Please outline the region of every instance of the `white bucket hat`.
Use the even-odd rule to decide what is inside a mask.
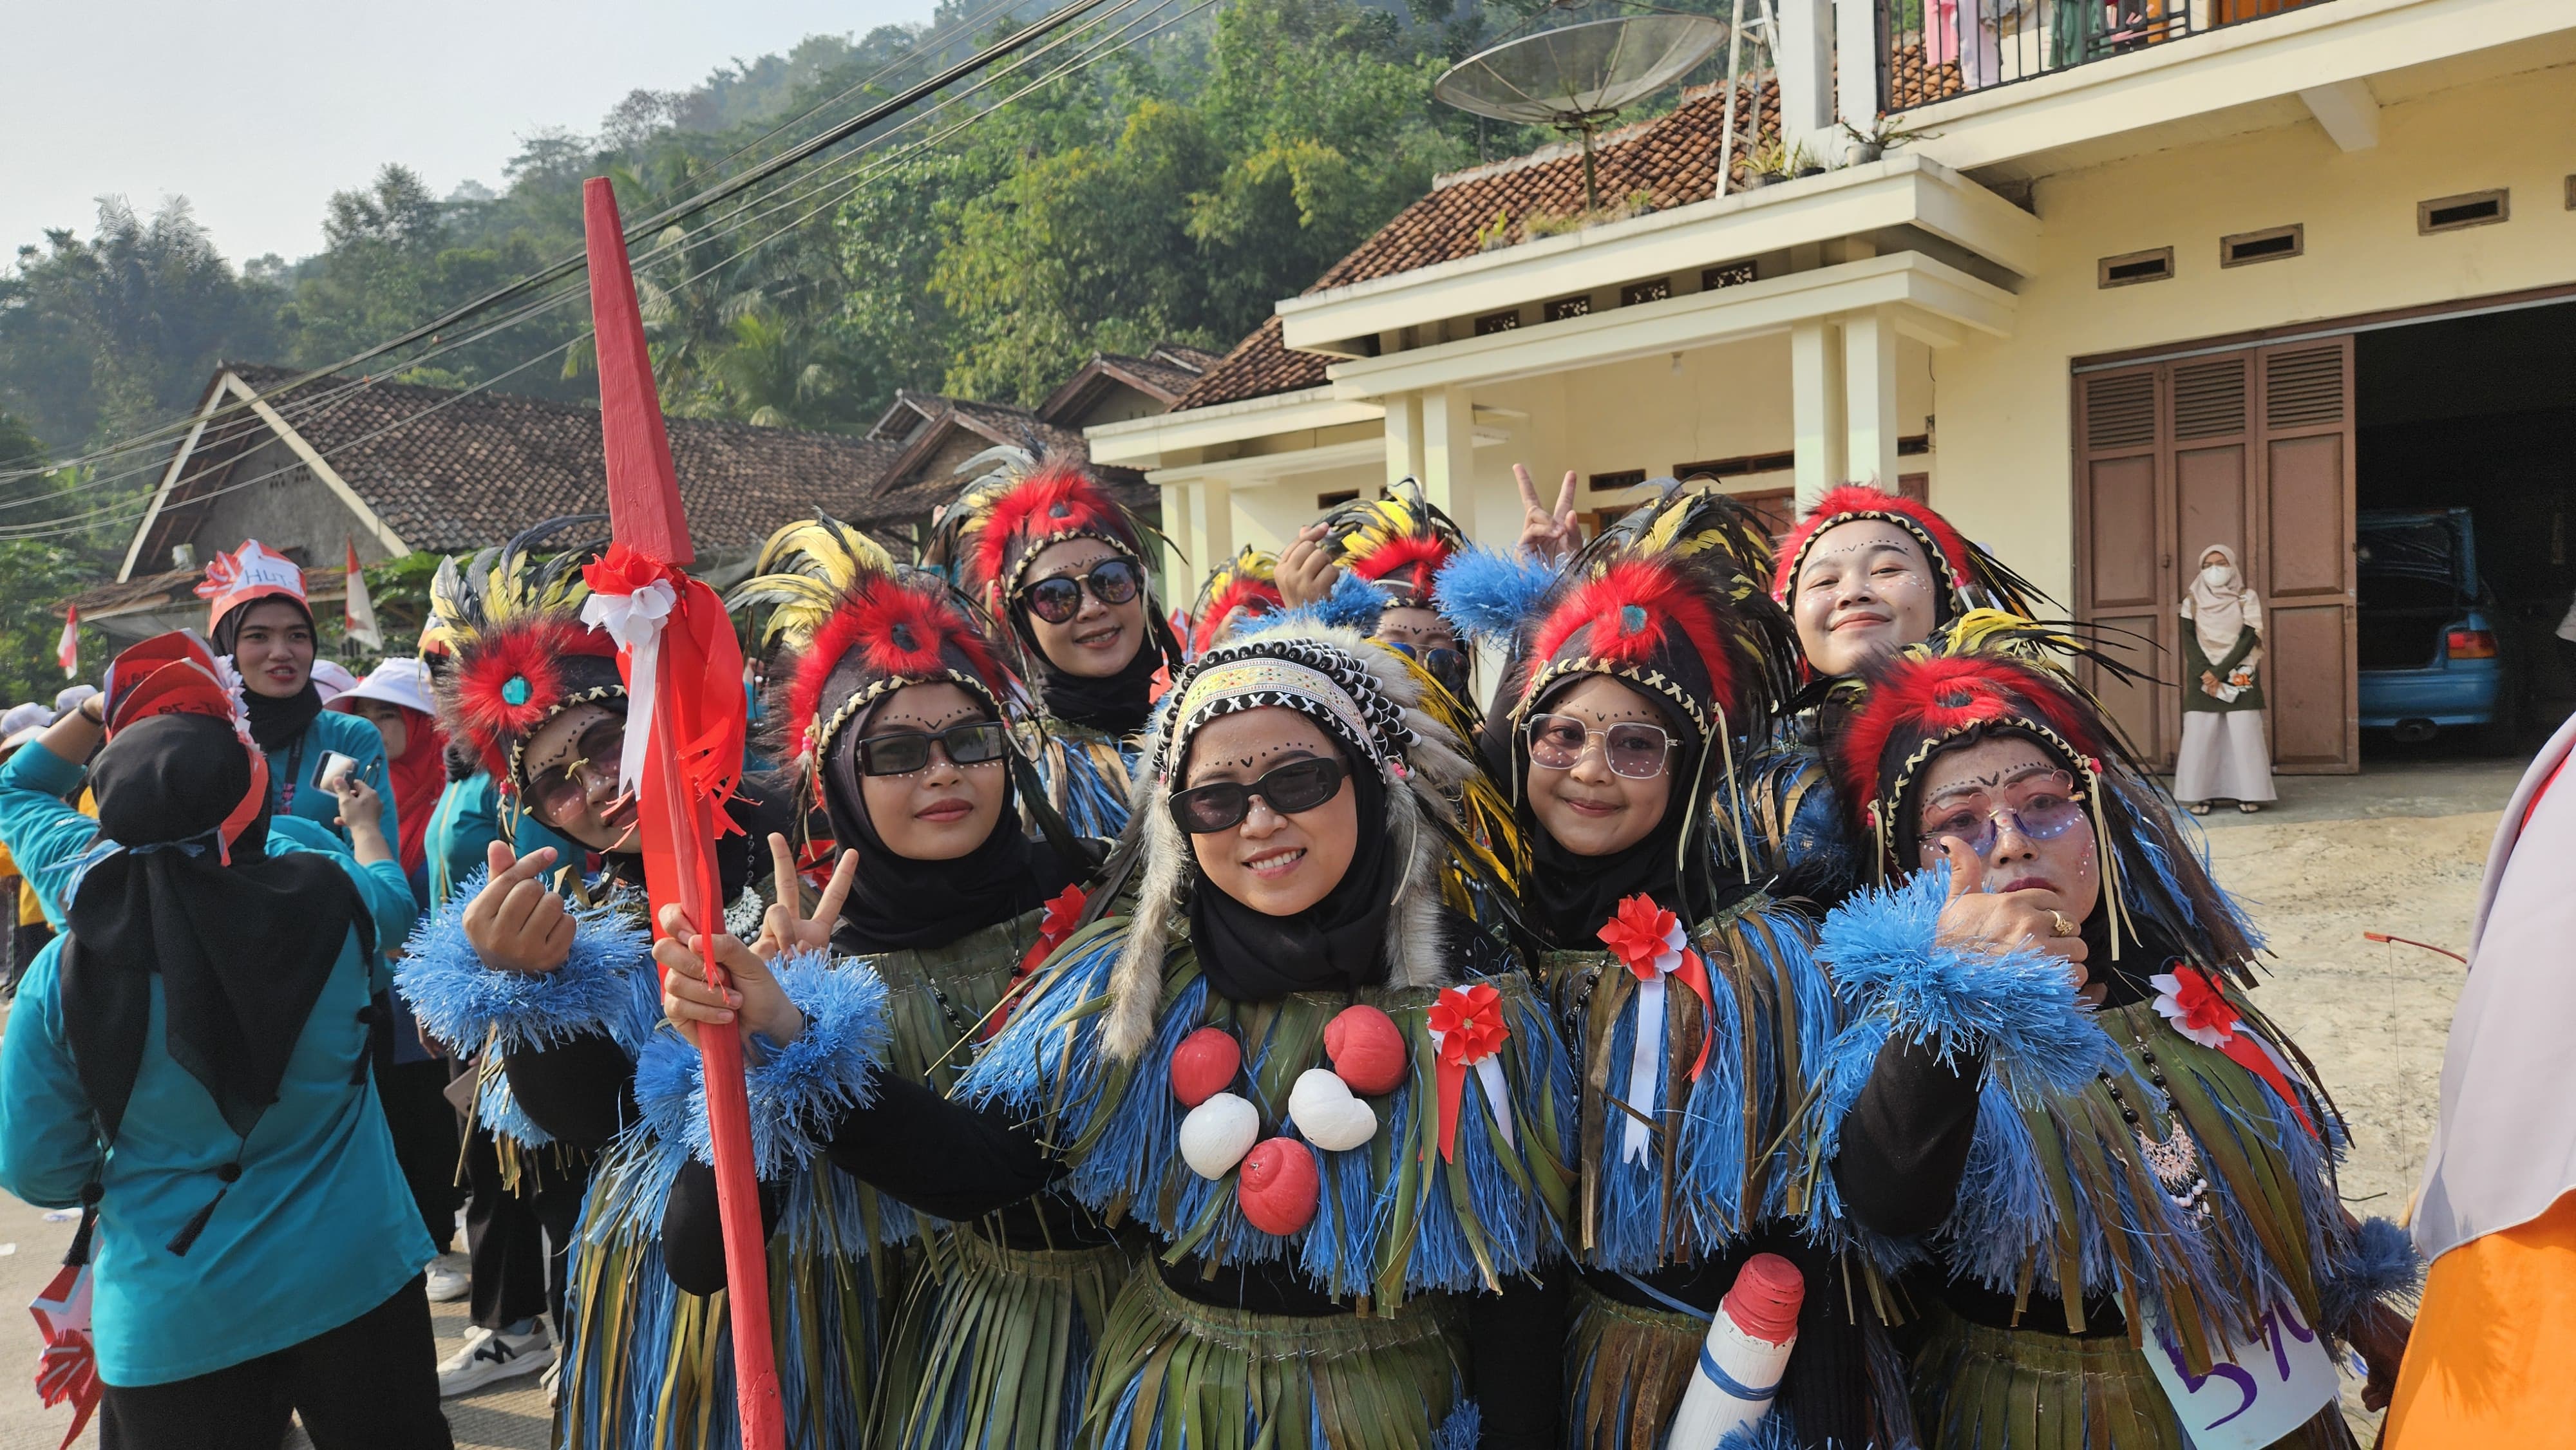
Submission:
[[[394,657],[382,661],[366,677],[332,701],[335,708],[350,710],[361,700],[383,701],[434,716],[437,709],[432,694],[431,678],[426,665],[416,658]]]

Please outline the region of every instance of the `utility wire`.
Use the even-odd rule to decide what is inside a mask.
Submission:
[[[969,75],[1062,29],[1104,0],[1071,0],[1029,27],[917,83],[885,101],[688,198],[627,227],[624,238],[629,246],[795,165]],[[290,388],[356,366],[423,339],[523,293],[579,273],[586,268],[586,253],[577,251],[554,264],[506,284],[433,319],[283,385]],[[53,465],[57,468],[77,466],[127,449],[114,446]],[[194,417],[165,424],[148,436],[165,437],[194,424]],[[0,483],[25,474],[0,475]]]
[[[765,233],[753,246],[804,225],[895,164],[994,113],[992,107],[970,115],[933,134],[873,158],[875,163],[794,221]],[[419,421],[587,341],[594,333],[587,327],[579,335],[552,346],[501,373],[340,445],[342,454]],[[84,532],[121,517],[134,518],[149,509],[153,500],[146,496],[119,500],[78,515],[15,527],[0,527],[0,540],[35,540]],[[1200,0],[1142,33],[1108,38],[1031,83],[1031,91],[1096,63],[1104,51],[1130,49],[1210,8],[1217,0]],[[301,462],[284,465],[191,497],[187,502],[198,503],[292,472]],[[547,310],[583,293],[585,289],[570,289],[521,310],[525,313]],[[721,270],[736,258],[730,256],[680,281],[685,286]],[[298,385],[296,380],[261,393],[263,400],[273,398]],[[480,336],[496,332],[520,319],[513,317],[493,326]],[[1112,13],[1132,7],[1143,0],[1121,0]],[[1153,12],[1128,23],[1130,33]],[[656,255],[685,249],[676,245],[656,250]],[[1175,0],[1161,0],[1153,9],[1167,9]]]

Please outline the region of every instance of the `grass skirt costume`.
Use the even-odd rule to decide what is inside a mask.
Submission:
[[[1429,1449],[1474,1444],[1477,1423],[1458,1323],[1475,1296],[1552,1259],[1572,1177],[1563,1157],[1572,1131],[1571,1074],[1542,1001],[1514,963],[1439,899],[1450,853],[1465,848],[1443,793],[1462,783],[1467,763],[1416,704],[1419,686],[1399,658],[1346,630],[1298,626],[1219,645],[1182,676],[1155,753],[1137,888],[1059,949],[959,1088],[965,1101],[996,1105],[1031,1123],[1062,1165],[1064,1191],[1106,1217],[1134,1220],[1152,1240],[1155,1266],[1131,1277],[1111,1310],[1082,1426],[1082,1445],[1218,1450],[1261,1445]],[[1385,984],[1235,1002],[1211,990],[1180,902],[1189,849],[1164,805],[1194,729],[1210,717],[1267,704],[1295,708],[1332,734],[1358,768],[1384,772],[1388,835],[1403,847],[1385,935]],[[1182,1126],[1210,1084],[1181,1080],[1174,1054],[1205,1028],[1229,1042],[1240,1068],[1227,1084],[1257,1117],[1260,1143],[1243,1162],[1293,1160],[1313,1165],[1311,1219],[1273,1218],[1278,1195],[1267,1182],[1247,1201],[1242,1166],[1203,1177],[1182,1155]],[[1314,1147],[1287,1109],[1294,1085],[1315,1069],[1348,1070],[1378,1126],[1367,1140],[1339,1150]],[[1290,1283],[1318,1302],[1309,1313],[1264,1312],[1213,1304],[1175,1284],[1227,1284],[1249,1276]],[[1358,1006],[1388,1025],[1381,1083],[1327,1046],[1327,1028]]]
[[[1837,1002],[1812,953],[1813,921],[1754,887],[1737,810],[1746,795],[1744,749],[1791,688],[1796,651],[1786,618],[1760,594],[1768,547],[1751,521],[1717,495],[1671,488],[1611,525],[1559,572],[1486,554],[1469,556],[1440,579],[1450,616],[1470,633],[1507,640],[1511,658],[1485,747],[1519,797],[1531,768],[1528,729],[1554,693],[1599,675],[1650,701],[1682,747],[1666,767],[1679,776],[1667,814],[1641,841],[1610,857],[1579,857],[1554,844],[1523,805],[1523,832],[1538,842],[1539,872],[1523,890],[1528,915],[1557,947],[1538,958],[1537,974],[1579,1066],[1578,1192],[1572,1245],[1585,1274],[1575,1285],[1567,1348],[1567,1443],[1593,1450],[1658,1447],[1699,1364],[1711,1313],[1737,1262],[1755,1250],[1789,1253],[1809,1280],[1808,1318],[1778,1403],[1757,1429],[1770,1442],[1799,1445],[1798,1407],[1809,1404],[1810,1439],[1871,1423],[1870,1406],[1896,1427],[1880,1443],[1900,1441],[1904,1398],[1892,1385],[1892,1351],[1880,1351],[1881,1386],[1869,1384],[1867,1348],[1883,1342],[1870,1305],[1841,1305],[1844,1273],[1824,1246],[1835,1242],[1804,1117],[1815,1070],[1837,1027]]]
[[[2169,801],[2129,760],[2093,705],[2054,669],[2004,652],[2029,632],[1998,616],[1970,616],[1946,644],[1920,648],[1878,669],[1836,752],[1850,795],[1865,800],[1890,867],[1914,860],[1919,769],[1947,742],[2004,735],[2036,742],[2075,776],[2094,827],[2105,897],[2085,929],[2092,975],[2111,980],[2112,1006],[2080,1007],[2059,961],[2027,945],[1998,953],[1932,945],[1947,890],[1946,866],[1852,900],[1829,917],[1820,942],[1852,1022],[1831,1050],[1824,1103],[1829,1157],[1857,1122],[1858,1084],[1892,1041],[1916,1043],[1969,1068],[1973,1130],[1955,1200],[1931,1234],[1872,1245],[1886,1268],[1904,1268],[1924,1324],[1911,1375],[1925,1444],[1943,1450],[2070,1445],[2185,1447],[2194,1442],[2150,1363],[2164,1357],[2188,1380],[2208,1376],[2228,1345],[2335,1343],[2374,1300],[2410,1290],[2417,1267],[2401,1230],[2382,1220],[2354,1224],[2337,1199],[2334,1166],[2347,1145],[2340,1120],[2298,1048],[2244,998],[2259,940],[2209,874]],[[2338,1448],[2353,1443],[2331,1399],[2277,1444]],[[2237,1360],[2269,1374],[2275,1349]]]

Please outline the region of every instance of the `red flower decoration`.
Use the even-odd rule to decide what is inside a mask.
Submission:
[[[1470,1066],[1496,1053],[1511,1034],[1503,1016],[1498,988],[1483,983],[1444,990],[1429,1009],[1428,1027],[1440,1036],[1440,1061],[1455,1066]]]
[[[613,543],[602,558],[582,566],[584,582],[593,593],[613,597],[629,595],[656,581],[669,581],[677,590],[682,579],[670,565],[640,553],[622,541]]]
[[[1642,893],[1621,900],[1611,920],[1597,934],[1614,956],[1641,981],[1678,969],[1686,943],[1677,916]]]
[[[1017,973],[1024,975],[1032,971],[1071,935],[1087,903],[1086,894],[1079,885],[1071,885],[1046,904],[1038,935],[1021,962]]]
[[[2195,968],[2176,962],[2171,973],[2154,975],[2150,983],[2160,991],[2153,1005],[2183,1035],[2208,1047],[2224,1047],[2233,1036],[2242,1017],[2208,977]]]

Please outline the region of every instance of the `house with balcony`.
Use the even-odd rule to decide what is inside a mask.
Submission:
[[[1565,146],[1447,177],[1195,380],[1168,411],[1087,428],[1093,459],[1139,469],[1161,490],[1166,531],[1195,570],[1245,544],[1276,546],[1328,504],[1413,476],[1479,540],[1507,545],[1521,518],[1510,467],[1582,475],[1586,511],[1617,510],[1654,475],[1704,476],[1781,520],[1845,478],[1921,493],[2081,617],[2176,645],[2175,602],[2208,544],[2234,544],[2270,606],[2274,751],[2281,770],[2352,771],[2361,752],[2356,673],[2395,648],[2371,637],[2355,572],[2360,510],[2469,508],[2478,522],[2481,570],[2541,688],[2567,692],[2544,647],[2576,584],[2567,538],[2576,496],[2576,12],[2558,0],[1784,0],[1771,37],[1775,68],[1733,95],[1769,134],[1827,163],[1822,173],[1756,185],[1740,163],[1719,177],[1727,88],[1688,93],[1671,113],[1599,139],[1600,212],[1585,209],[1580,156]],[[2119,690],[2113,701],[2147,751],[2170,758],[2179,728],[2171,684]]]

